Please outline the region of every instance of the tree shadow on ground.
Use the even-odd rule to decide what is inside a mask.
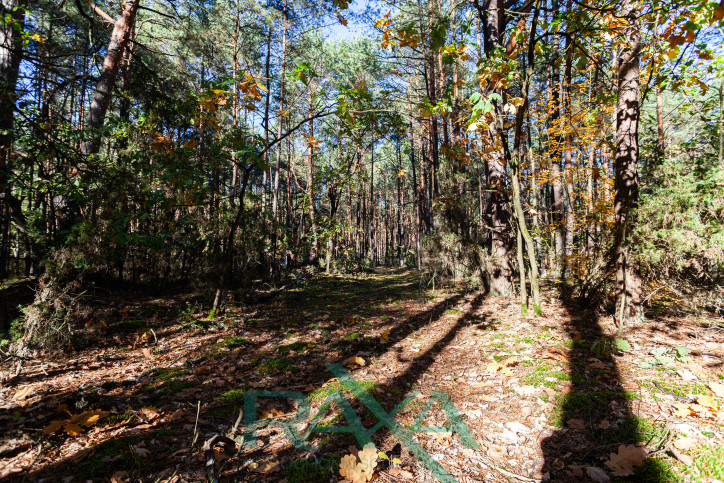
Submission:
[[[374,356],[391,350],[394,345],[420,329],[435,322],[449,309],[464,300],[462,293],[449,295],[425,310],[409,315],[410,305],[416,305],[422,295],[416,275],[394,272],[380,279],[350,279],[323,277],[271,304],[267,303],[251,308],[252,314],[237,328],[220,332],[224,335],[271,342],[285,331],[297,334],[303,338],[318,326],[306,316],[316,311],[329,311],[329,328],[338,325],[339,317],[362,314],[344,330],[375,331],[390,329],[388,342],[383,343],[378,336],[344,340],[343,345],[333,345],[340,340],[330,340],[311,350],[283,353],[283,337],[276,348],[257,349],[255,344],[244,344],[240,347],[218,347],[216,334],[205,335],[210,342],[204,355],[190,349],[176,360],[185,364],[167,370],[161,367],[132,378],[125,377],[120,370],[110,381],[93,380],[40,398],[27,415],[23,430],[38,434],[50,420],[59,418],[52,413],[59,404],[68,403],[73,413],[100,408],[118,414],[135,415],[134,429],[104,440],[103,434],[82,438],[81,452],[68,456],[58,455],[54,462],[41,461],[18,479],[79,475],[92,479],[108,478],[114,471],[123,470],[141,477],[158,473],[165,468],[178,467],[180,450],[190,457],[189,444],[193,431],[197,400],[201,408],[198,422],[199,444],[210,434],[226,431],[233,424],[241,404],[241,395],[246,388],[302,390],[311,384],[318,388],[326,379],[323,363],[340,361],[363,350]],[[462,315],[454,327],[431,347],[409,364],[403,372],[384,384],[390,388],[417,381],[463,325],[477,322]],[[182,411],[180,418],[165,418],[145,426],[138,417],[141,408],[151,405],[161,408],[164,414]],[[43,452],[47,451],[67,437],[61,433],[44,439]],[[153,452],[152,462],[135,450],[139,445]],[[288,360],[291,366],[276,368],[268,365],[269,361]],[[0,418],[12,420],[17,417],[10,409],[0,411]],[[484,298],[479,296],[473,301],[471,311],[477,309]],[[282,454],[299,455],[297,450],[278,448]],[[364,320],[367,316],[377,318],[375,325]],[[268,372],[260,373],[259,367],[269,368]],[[73,407],[83,400],[82,409]],[[185,462],[184,468],[195,466]]]
[[[540,443],[544,458],[542,473],[549,473],[551,481],[580,481],[590,467],[600,468],[611,474],[612,470],[604,465],[612,453],[617,453],[620,445],[648,444],[659,441],[664,434],[663,424],[639,417],[638,402],[642,396],[639,390],[626,389],[622,383],[623,379],[617,354],[615,333],[612,326],[606,331],[596,310],[578,304],[564,287],[559,287],[561,291],[560,298],[568,312],[564,328],[572,341],[567,360],[569,385],[551,401],[553,405],[550,424],[558,428]],[[642,467],[637,468],[635,475],[629,475],[632,481],[669,481],[666,470],[655,459],[647,459]],[[620,337],[625,339],[625,331]]]

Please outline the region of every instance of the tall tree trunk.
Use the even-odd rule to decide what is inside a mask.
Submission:
[[[369,241],[368,247],[369,251],[367,255],[371,262],[374,257],[373,255],[375,247],[375,227],[374,220],[375,222],[374,189],[374,151],[375,153],[374,144],[374,138],[372,141],[370,167],[370,183],[369,206],[368,214],[369,220],[367,237]]]
[[[511,185],[513,193],[513,207],[516,224],[516,232],[518,259],[520,275],[521,315],[527,315],[527,303],[526,274],[523,251],[525,242],[525,247],[528,257],[529,271],[534,311],[537,315],[541,315],[541,308],[538,267],[536,257],[534,241],[528,229],[523,210],[521,190],[519,178],[522,152],[523,122],[529,106],[528,96],[534,70],[535,36],[540,9],[540,0],[536,3],[531,25],[527,54],[527,64],[522,84],[521,95],[524,100],[524,104],[517,109],[513,148],[509,161],[511,176]]]
[[[282,55],[281,59],[279,115],[278,117],[277,138],[281,138],[284,118],[285,84],[285,78],[287,38],[286,39],[287,29],[287,21],[286,17],[287,1],[285,0],[284,5],[284,11],[282,19]],[[282,150],[282,143],[279,143],[276,157],[274,178],[273,182],[272,199],[273,226],[272,235],[272,253],[273,261],[277,259],[276,253],[277,247],[278,225],[278,206],[279,184]]]
[[[415,232],[416,238],[416,264],[418,269],[422,269],[422,247],[421,243],[422,233],[422,193],[424,190],[424,185],[421,189],[418,184],[417,172],[415,156],[415,138],[412,120],[409,121],[410,130],[410,162],[412,170],[414,204],[416,228]],[[410,111],[412,108],[412,104],[410,104]],[[411,115],[409,119],[413,119]]]
[[[614,200],[615,228],[616,302],[619,330],[623,327],[625,320],[630,317],[640,318],[642,314],[641,298],[642,286],[638,262],[633,255],[631,240],[631,234],[636,225],[636,212],[639,201],[638,158],[639,154],[638,136],[639,122],[639,100],[640,82],[639,78],[640,32],[638,13],[633,0],[624,0],[621,10],[621,16],[627,23],[624,32],[625,42],[620,52],[618,71],[618,97],[616,109],[616,119],[615,194]]]
[[[268,146],[270,133],[269,124],[269,115],[271,92],[271,85],[270,70],[272,30],[272,24],[268,25],[267,48],[265,63],[265,81],[267,90],[265,95],[264,112],[263,122],[265,146]],[[267,177],[267,173],[269,150],[264,151],[264,161],[265,169],[263,170],[262,191],[262,215],[261,219],[264,226],[266,225],[267,189],[267,184],[269,180]],[[266,230],[264,230],[266,239]]]
[[[491,192],[488,201],[489,224],[491,232],[490,262],[490,290],[493,295],[502,296],[509,296],[513,294],[512,273],[509,259],[511,244],[511,226],[510,219],[511,215],[506,186],[506,163],[504,150],[505,140],[502,146],[497,147],[486,161],[486,174]],[[495,54],[502,43],[503,32],[505,25],[504,17],[505,13],[503,0],[491,0],[488,9],[484,11],[484,39],[485,55],[490,56]],[[504,136],[501,112],[496,112],[497,120],[491,124],[490,135],[492,142],[498,143]],[[496,111],[501,111],[500,103],[496,103]]]
[[[550,64],[550,79],[548,83],[551,98],[548,122],[549,153],[552,172],[553,197],[552,218],[555,228],[554,235],[555,257],[555,278],[562,281],[565,277],[565,267],[564,258],[566,253],[565,218],[565,209],[563,179],[561,163],[561,147],[562,141],[560,123],[560,72],[558,60],[559,56],[560,34],[552,36],[552,49]],[[553,15],[557,14],[559,9],[558,0],[553,0]]]
[[[663,116],[663,101],[661,88],[656,88],[656,103],[657,125],[657,141],[656,158],[657,164],[661,162],[665,155],[666,144],[665,143],[664,125]]]
[[[238,59],[239,53],[240,19],[240,15],[239,0],[235,1],[235,23],[232,48],[232,75],[233,83],[232,90],[233,94],[232,103],[232,124],[234,128],[239,127],[239,89],[237,80],[238,76],[239,63]],[[232,209],[235,208],[238,180],[239,167],[237,161],[237,155],[233,152],[232,157],[233,168],[232,166],[232,176],[229,201]]]
[[[575,192],[573,183],[572,146],[573,142],[572,129],[572,65],[573,53],[571,45],[571,34],[567,32],[565,46],[565,64],[563,80],[564,108],[564,116],[562,120],[562,134],[564,138],[564,160],[565,164],[562,168],[565,182],[565,246],[564,277],[571,265],[574,247],[574,230],[575,226],[574,203]],[[565,11],[572,15],[572,0],[567,0]],[[572,26],[568,26],[566,30],[570,30]]]
[[[720,168],[724,169],[724,78],[720,79],[719,92],[719,107],[720,111],[719,118],[719,154],[718,159]]]
[[[122,5],[121,13],[114,25],[107,51],[103,64],[100,77],[97,83],[94,95],[90,105],[85,125],[85,138],[81,147],[81,152],[85,156],[97,153],[100,147],[100,138],[97,131],[103,125],[106,112],[109,106],[124,50],[128,44],[135,23],[136,15],[140,0],[125,0]]]
[[[311,84],[308,91],[309,126],[308,161],[308,190],[309,206],[308,210],[310,219],[312,242],[309,255],[309,262],[313,264],[317,262],[318,248],[317,225],[316,223],[314,201],[314,164],[313,160],[314,142],[314,124],[313,120],[314,112],[312,89]]]
[[[2,233],[2,239],[0,247],[0,279],[7,276],[10,251],[10,220],[13,219],[20,230],[23,231],[25,224],[20,202],[13,196],[8,174],[10,164],[13,136],[15,93],[21,59],[23,54],[21,33],[24,29],[25,9],[19,7],[19,0],[0,0],[0,48],[0,201],[0,229]]]

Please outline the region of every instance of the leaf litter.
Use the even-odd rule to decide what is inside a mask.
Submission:
[[[154,339],[132,334],[112,335],[97,347],[80,350],[65,358],[27,368],[18,378],[8,377],[0,390],[2,419],[12,440],[36,442],[2,458],[2,478],[25,471],[34,478],[69,474],[103,460],[107,446],[122,440],[120,458],[104,463],[105,478],[121,481],[139,477],[161,481],[205,481],[207,471],[199,440],[218,430],[238,439],[241,427],[235,425],[246,389],[299,391],[309,396],[313,415],[330,392],[342,386],[325,375],[324,362],[341,362],[389,412],[413,389],[423,393],[394,417],[401,424],[413,424],[432,391],[446,391],[480,446],[480,450],[464,449],[456,433],[417,433],[417,441],[459,481],[507,481],[513,475],[534,480],[588,476],[593,482],[634,475],[651,459],[667,458],[676,472],[701,449],[723,443],[724,385],[720,378],[721,345],[693,319],[654,318],[616,342],[614,321],[599,314],[593,317],[547,293],[543,317],[521,317],[518,303],[509,299],[468,294],[449,288],[433,292],[420,289],[415,274],[399,271],[381,271],[365,278],[317,277],[302,291],[265,304],[231,307],[209,327],[193,327],[173,313],[176,300],[141,298],[113,302],[104,326],[154,313],[145,325],[153,328]],[[373,479],[430,479],[432,474],[386,430],[374,435],[376,449],[366,448],[336,460],[336,477],[364,483]],[[293,448],[281,430],[266,426],[257,431],[265,446],[249,451],[237,444],[233,454],[218,455],[215,465],[223,481],[250,470],[257,481],[278,481],[282,472],[309,453]],[[289,419],[298,409],[291,399],[260,400],[258,418]],[[320,460],[339,451],[346,439],[316,434],[309,440],[319,448],[314,455]],[[423,425],[443,426],[449,422],[442,411],[430,410]],[[635,420],[645,438],[637,442],[617,428],[628,427]],[[671,359],[671,365],[643,369],[653,353]],[[349,395],[366,428],[377,422]],[[344,425],[334,404],[321,421]],[[408,284],[408,289],[389,298],[388,287]],[[322,293],[332,284],[335,290],[310,305],[316,291]],[[203,320],[200,310],[190,316]]]

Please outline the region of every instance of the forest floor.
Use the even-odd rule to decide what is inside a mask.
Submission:
[[[294,447],[278,425],[261,426],[251,448],[218,444],[212,452],[207,442],[217,433],[240,442],[243,431],[237,420],[248,390],[297,391],[305,400],[258,396],[257,418],[287,422],[307,400],[313,417],[329,396],[345,394],[366,429],[378,420],[323,365],[339,362],[386,411],[392,411],[412,390],[421,392],[399,407],[393,419],[457,481],[617,481],[724,481],[724,322],[701,316],[653,316],[621,335],[628,343],[607,338],[616,334],[611,317],[570,304],[553,285],[545,286],[543,316],[521,316],[517,300],[470,293],[458,288],[422,287],[417,273],[387,269],[356,276],[313,276],[261,304],[230,306],[211,321],[197,306],[193,295],[156,298],[134,295],[100,300],[87,329],[95,342],[64,357],[24,362],[20,375],[15,375],[17,362],[5,368],[0,394],[0,481],[206,481],[208,459],[220,481],[338,481],[341,457],[361,449],[353,434],[313,432],[306,443],[318,447],[314,452]],[[356,474],[360,481],[435,481],[430,463],[398,440],[399,432],[382,428],[371,437],[381,453],[374,472]],[[435,391],[446,392],[465,424],[435,403],[423,417],[423,426],[445,426],[449,415],[455,432],[419,432],[416,423]],[[317,429],[347,425],[335,402],[327,409]],[[474,439],[463,445],[466,425]],[[295,428],[302,432],[309,424],[295,422]]]

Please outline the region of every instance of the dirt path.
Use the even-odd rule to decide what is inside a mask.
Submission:
[[[221,481],[336,481],[339,462],[359,442],[350,434],[313,433],[306,443],[319,448],[313,452],[295,448],[279,426],[259,428],[257,447],[203,452],[202,445],[217,433],[240,441],[241,431],[233,431],[246,391],[295,391],[305,395],[313,414],[344,385],[325,369],[324,363],[340,363],[389,412],[412,391],[421,391],[394,416],[402,428],[412,428],[435,390],[446,393],[480,448],[464,448],[459,433],[415,433],[415,441],[457,481],[604,480],[635,471],[632,481],[711,481],[724,478],[724,406],[722,358],[722,326],[705,319],[655,319],[623,335],[629,346],[608,337],[615,331],[611,320],[561,301],[552,288],[546,291],[543,317],[521,317],[516,301],[449,289],[432,292],[411,272],[384,270],[360,278],[320,276],[296,285],[294,289],[258,306],[232,307],[214,321],[205,320],[191,298],[110,301],[99,307],[89,329],[96,343],[65,358],[27,364],[20,377],[7,378],[0,389],[0,423],[4,429],[0,457],[0,479],[62,481],[206,481],[208,456],[213,455]],[[382,481],[433,481],[431,469],[384,427],[371,438],[390,460],[380,460],[372,478]],[[287,398],[258,398],[257,417],[286,421],[296,413],[300,403]],[[421,420],[423,426],[446,426],[449,415],[437,404]],[[327,410],[318,427],[346,425],[335,402]],[[347,391],[352,407],[367,429],[378,420]],[[638,463],[629,453],[645,451],[656,454]]]

